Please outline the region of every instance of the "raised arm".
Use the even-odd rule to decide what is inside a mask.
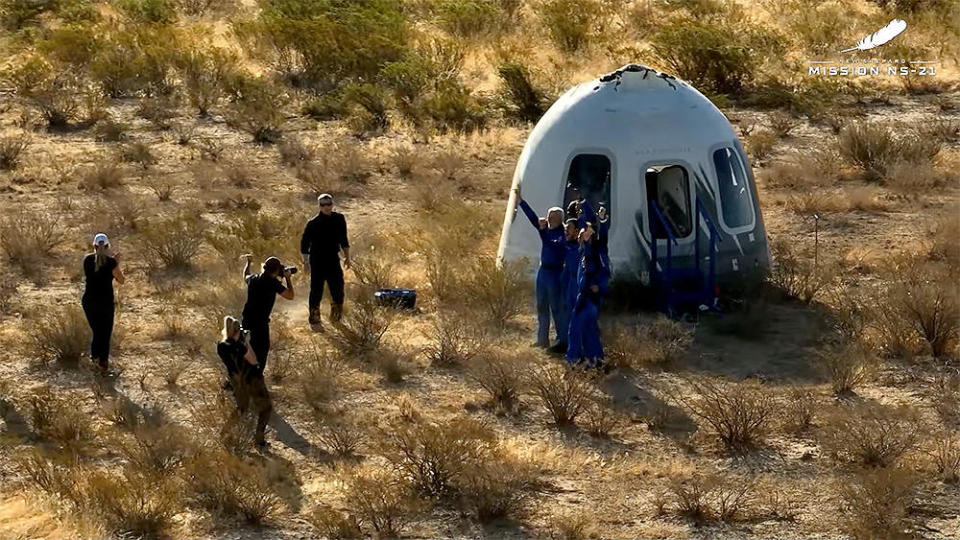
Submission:
[[[522,210],[528,219],[535,228],[540,229],[540,220],[534,211],[526,201],[520,198],[519,205],[520,209]]]
[[[350,251],[350,246],[348,238],[346,221],[344,217],[342,232],[342,237],[340,240],[340,246],[342,251],[344,255],[344,265],[348,270],[351,266]]]

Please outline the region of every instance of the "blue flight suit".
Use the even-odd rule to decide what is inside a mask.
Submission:
[[[581,259],[579,242],[575,239],[565,241],[565,256],[563,268],[561,275],[561,282],[563,289],[563,316],[564,325],[562,326],[564,339],[559,341],[566,346],[569,332],[569,327],[573,311],[575,307],[578,290],[577,279]]]
[[[563,341],[563,333],[567,330],[563,310],[563,302],[561,274],[565,257],[565,244],[566,240],[563,227],[551,227],[540,228],[539,218],[527,202],[521,199],[519,206],[532,224],[538,231],[542,244],[539,268],[536,281],[536,292],[538,321],[537,346],[549,347],[549,333],[551,314],[552,314],[558,341]]]
[[[592,240],[581,245],[581,260],[577,280],[577,288],[578,292],[575,307],[571,317],[566,358],[569,363],[578,364],[585,360],[590,363],[586,367],[597,367],[603,360],[604,354],[601,342],[598,320],[599,312],[603,297],[607,294],[610,274],[597,247]],[[599,291],[592,291],[591,286],[597,286]]]
[[[593,242],[606,267],[609,269],[610,265],[608,249],[608,243],[610,223],[609,215],[605,221],[599,222],[596,214],[588,200],[584,200],[581,205],[581,212],[578,221],[578,227],[582,229],[588,221],[593,223],[595,231]]]

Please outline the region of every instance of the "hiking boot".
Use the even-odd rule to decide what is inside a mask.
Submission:
[[[547,349],[549,353],[556,354],[565,354],[568,347],[566,343],[558,342],[551,346]]]
[[[309,317],[309,324],[313,325],[317,325],[321,324],[321,319],[320,310],[319,306],[310,310]]]
[[[341,318],[342,318],[343,306],[342,304],[337,304],[333,303],[331,306],[331,316],[330,314],[331,320],[335,323],[340,322]]]

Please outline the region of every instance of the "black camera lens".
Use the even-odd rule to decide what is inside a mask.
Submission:
[[[297,267],[293,266],[289,266],[284,269],[287,271],[292,275],[292,274],[296,274],[298,270]]]

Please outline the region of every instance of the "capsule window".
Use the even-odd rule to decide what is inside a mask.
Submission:
[[[717,174],[722,221],[725,226],[732,229],[751,226],[754,221],[754,212],[752,198],[750,193],[747,173],[740,155],[733,148],[720,148],[713,153],[713,160]]]
[[[600,154],[578,154],[571,161],[566,180],[564,199],[564,209],[572,201],[576,199],[577,193],[591,203],[595,211],[602,205],[609,208],[611,188],[611,162],[607,156]]]

